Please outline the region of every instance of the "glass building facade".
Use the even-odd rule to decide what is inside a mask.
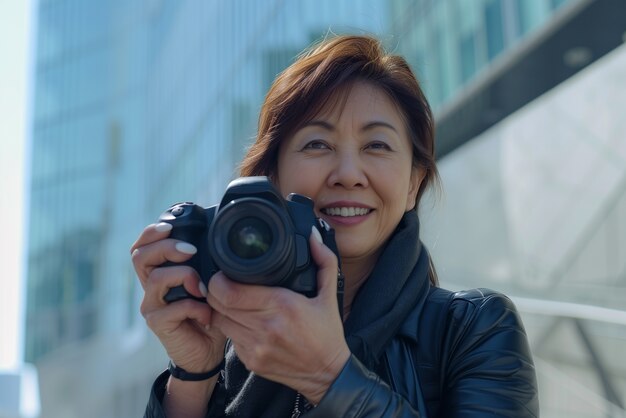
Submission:
[[[136,315],[126,256],[118,250],[133,237],[127,225],[137,222],[142,202],[132,198],[142,193],[140,178],[144,172],[144,161],[130,159],[143,153],[144,121],[146,20],[143,11],[122,1],[102,3],[69,1],[43,1],[39,3],[33,126],[31,199],[28,246],[26,361],[34,361],[66,344],[86,339],[100,332],[127,327]]]
[[[419,72],[428,98],[435,113],[451,100],[476,76],[493,64],[504,52],[509,51],[521,41],[539,29],[557,13],[568,0],[539,0],[535,1],[515,0],[481,0],[465,1],[461,0],[408,2],[403,0],[393,0],[392,5],[392,14],[396,17],[392,22],[392,32],[397,35],[398,52],[407,58],[413,68]]]
[[[127,251],[143,227],[174,202],[191,200],[204,205],[214,204],[237,173],[237,165],[255,134],[258,111],[272,80],[306,46],[332,33],[367,33],[379,36],[390,50],[406,56],[420,79],[437,116],[484,79],[513,50],[564,13],[590,1],[556,0],[337,1],[333,0],[204,2],[153,0],[144,2],[60,0],[39,0],[28,257],[26,360],[37,364],[41,382],[42,417],[80,417],[88,409],[93,417],[141,415],[151,382],[167,362],[165,354],[138,314],[141,292]],[[615,312],[626,309],[624,265],[624,140],[626,129],[615,113],[622,105],[605,80],[626,83],[617,69],[625,56],[621,48],[449,154],[439,162],[445,194],[421,208],[424,238],[434,257],[443,285],[450,288],[491,287],[510,293],[522,311],[537,354],[545,416],[575,416],[563,400],[584,391],[591,403],[579,416],[606,416],[607,404],[619,408],[626,391],[626,375],[616,356],[626,340],[626,323],[596,321],[592,331],[580,332],[581,325],[562,312],[549,314],[540,302],[548,300],[610,308]],[[608,347],[603,353],[586,350],[585,340]],[[581,93],[593,99],[578,107],[568,107]],[[574,385],[563,385],[569,372],[575,376]],[[589,352],[601,359],[602,367],[588,359]]]

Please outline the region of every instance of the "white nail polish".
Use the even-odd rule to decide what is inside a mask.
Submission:
[[[208,291],[206,286],[201,280],[198,285],[199,290],[203,296],[204,297],[206,298],[208,293]]]
[[[312,234],[317,241],[321,243],[323,243],[323,241],[319,231],[318,230],[314,225],[312,228]]]
[[[164,222],[162,222],[155,225],[154,228],[157,232],[164,232],[169,231],[172,229],[172,225],[168,223]]]
[[[176,250],[182,253],[192,255],[196,253],[197,251],[196,247],[191,244],[184,242],[177,242],[175,246]]]

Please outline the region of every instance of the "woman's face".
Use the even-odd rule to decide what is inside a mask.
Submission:
[[[412,148],[404,121],[399,110],[387,94],[379,88],[364,82],[356,82],[349,91],[346,101],[336,100],[338,104],[316,116],[292,136],[284,141],[279,151],[277,183],[283,196],[293,192],[308,196],[314,200],[316,214],[328,222],[335,230],[340,254],[343,259],[353,258],[367,260],[377,256],[378,252],[394,230],[405,212],[414,208],[416,195],[423,177],[412,165]]]

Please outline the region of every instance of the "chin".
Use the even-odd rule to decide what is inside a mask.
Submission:
[[[357,258],[366,256],[376,251],[370,251],[362,245],[362,241],[357,240],[353,239],[341,239],[340,236],[337,240],[337,244],[341,258]]]

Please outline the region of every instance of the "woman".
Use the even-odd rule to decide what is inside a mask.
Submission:
[[[166,261],[181,263],[197,251],[192,245],[168,238],[169,224],[148,225],[132,248],[133,263],[145,291],[141,312],[174,363],[155,383],[145,416],[250,417],[373,417],[538,416],[538,403],[534,369],[524,329],[511,301],[494,291],[476,290],[455,293],[440,289],[428,253],[419,240],[417,207],[424,190],[436,181],[433,123],[429,106],[410,68],[402,57],[386,55],[376,39],[360,36],[341,36],[325,41],[302,56],[276,79],[262,107],[258,135],[242,164],[241,176],[267,175],[284,195],[294,192],[313,198],[316,213],[334,228],[346,285],[342,320],[336,306],[337,259],[313,232],[310,237],[311,253],[318,266],[318,296],[309,299],[288,289],[241,284],[231,281],[220,272],[212,277],[206,290],[195,271],[187,266],[158,267]],[[206,297],[207,304],[190,299],[167,304],[162,299],[168,289],[182,284],[193,296]]]

